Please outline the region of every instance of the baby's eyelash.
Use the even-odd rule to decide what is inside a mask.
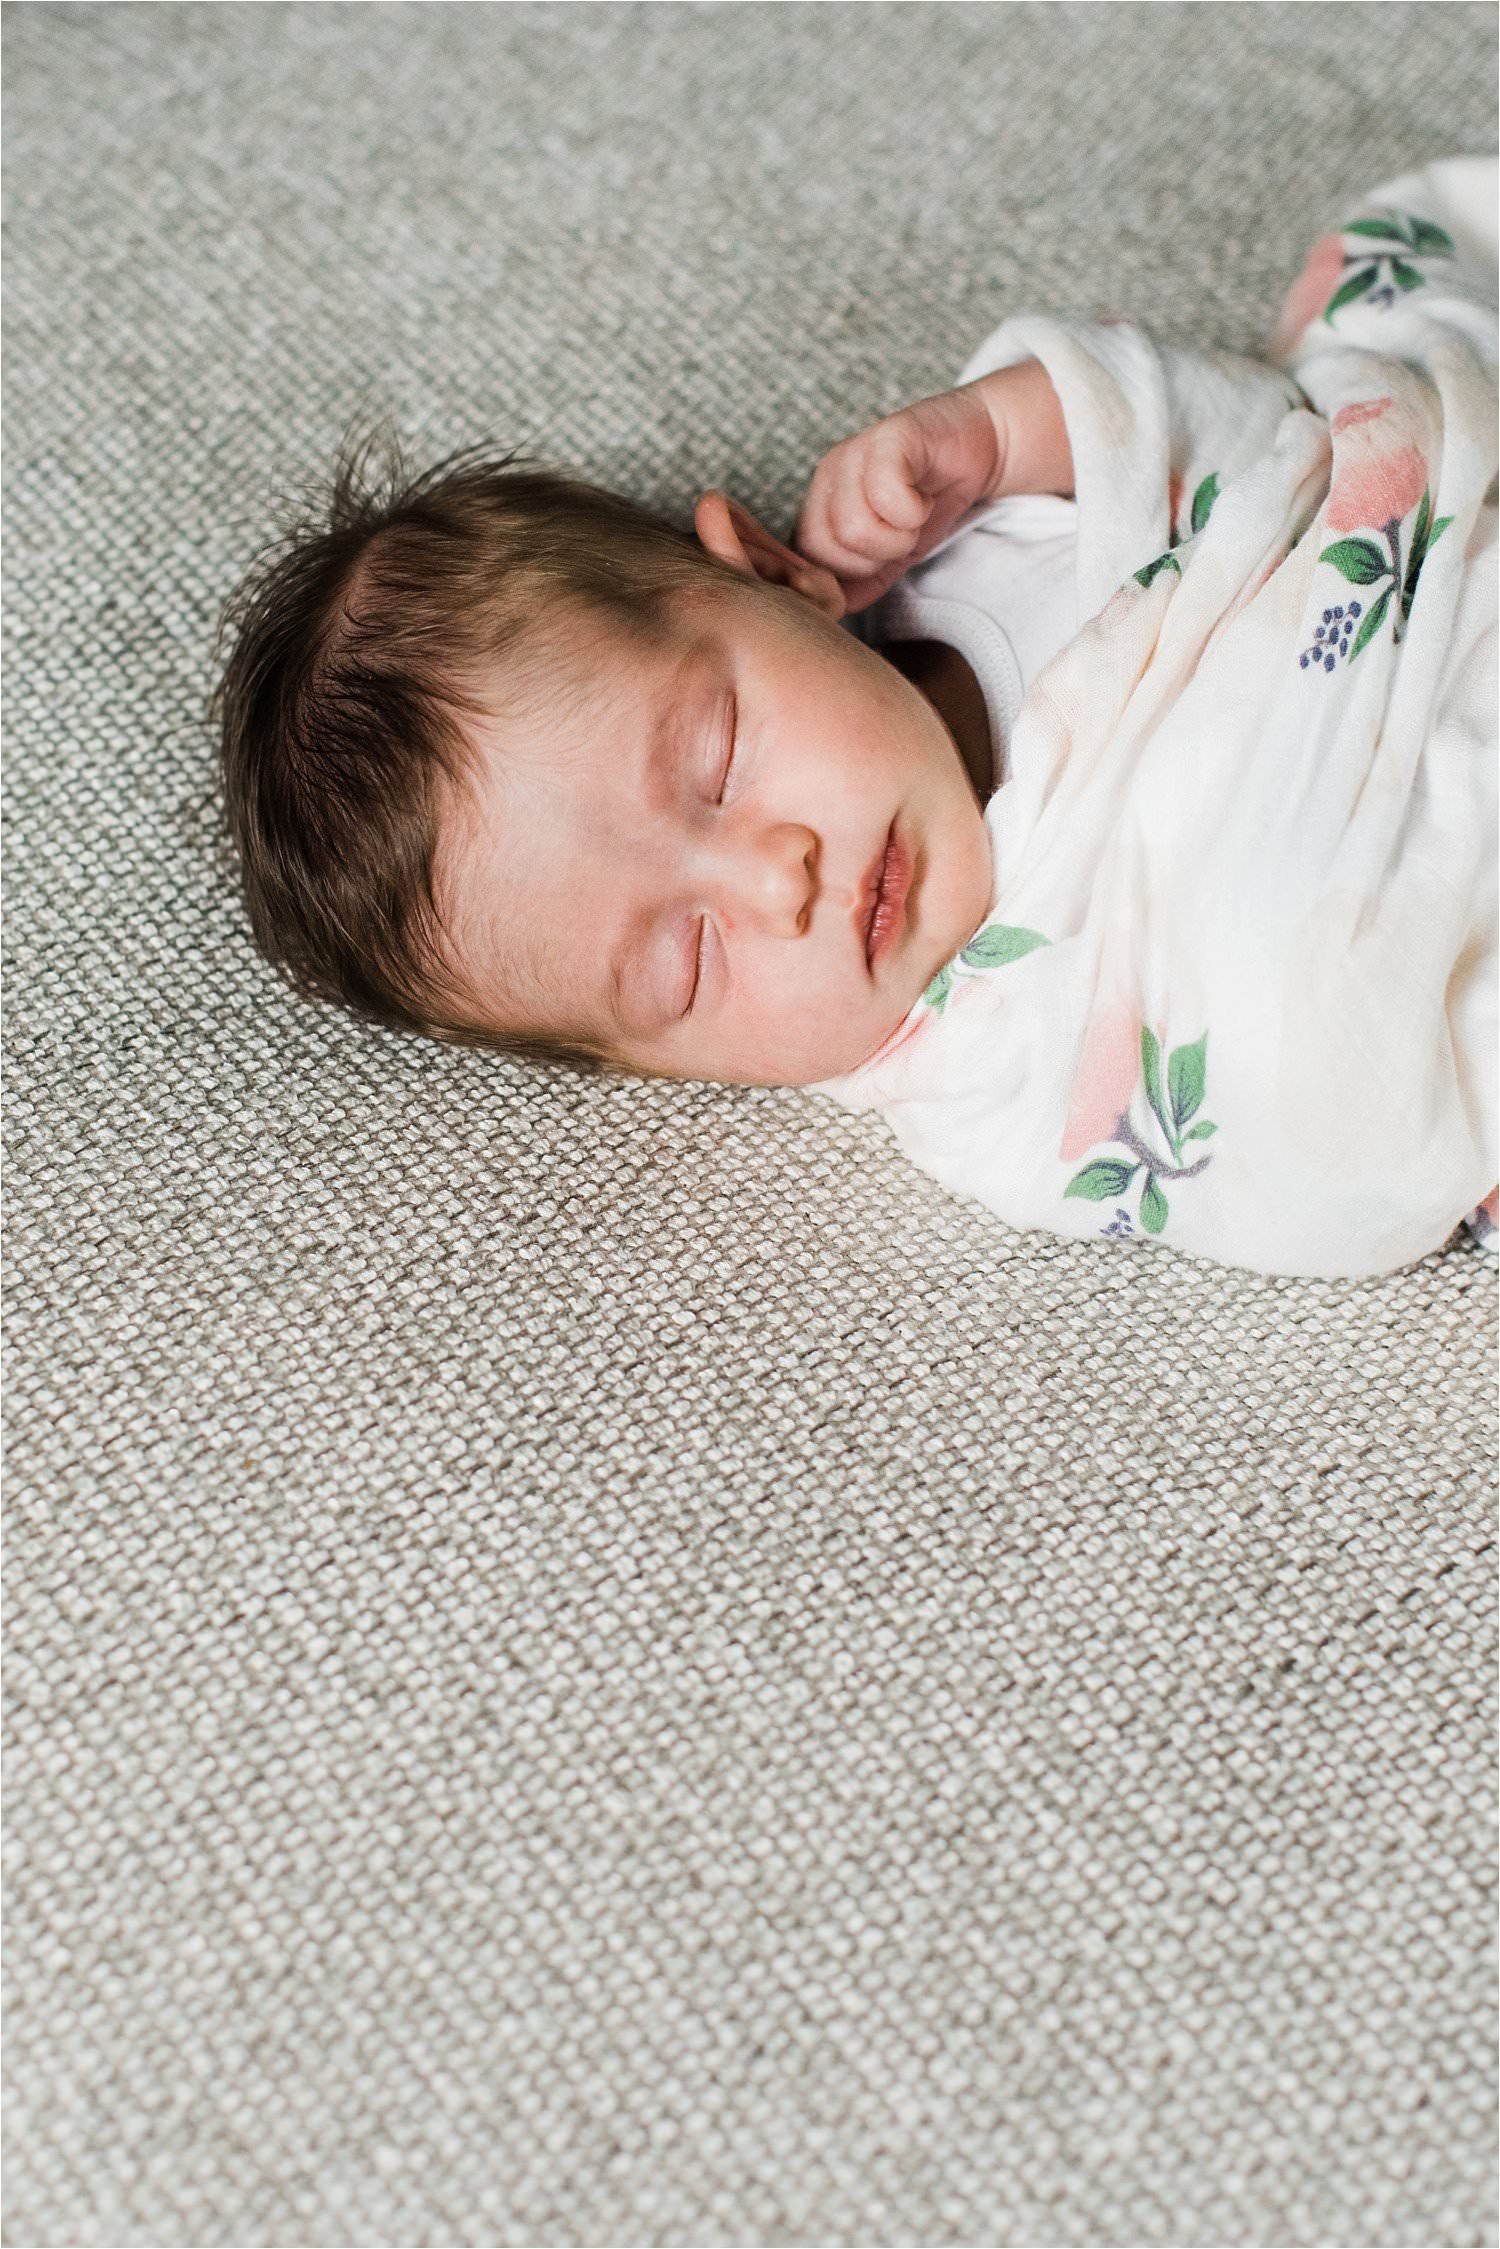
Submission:
[[[734,765],[737,746],[737,706],[732,702],[729,708],[728,732],[729,738],[729,749],[723,768],[716,802],[722,803],[730,775]]]
[[[701,980],[703,947],[707,924],[706,917],[699,920],[697,943],[694,952],[694,970],[692,986],[687,1003],[683,1011],[683,1017],[690,1015],[693,1009]]]
[[[735,761],[737,745],[737,703],[730,701],[727,726],[728,746],[715,802],[721,805]],[[692,987],[681,1020],[692,1014],[701,982],[704,944],[706,939],[707,921],[705,916],[699,920],[696,946],[694,953],[694,967]]]

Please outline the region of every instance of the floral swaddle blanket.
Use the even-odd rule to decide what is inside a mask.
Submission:
[[[980,349],[959,381],[1034,355],[1052,376],[1073,442],[1082,630],[1033,683],[1008,744],[1004,777],[986,810],[996,872],[989,917],[870,1062],[815,1090],[885,1115],[914,1161],[1017,1226],[1166,1244],[1215,1261],[1273,1273],[1337,1276],[1385,1272],[1438,1248],[1496,1185],[1496,462],[1495,163],[1463,158],[1384,186],[1317,244],[1288,298],[1272,364],[1161,345],[1130,323],[1014,318]]]

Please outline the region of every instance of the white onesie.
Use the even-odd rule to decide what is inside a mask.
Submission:
[[[856,638],[877,649],[899,641],[931,640],[954,647],[972,667],[987,707],[995,753],[995,786],[1005,778],[1006,747],[1023,699],[1036,676],[1073,637],[1083,621],[1077,583],[1075,501],[1045,495],[1016,495],[971,511],[942,542],[872,606],[844,621]]]

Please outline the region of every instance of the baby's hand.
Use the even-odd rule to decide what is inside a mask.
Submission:
[[[927,397],[834,446],[815,467],[791,540],[804,556],[830,569],[839,578],[849,612],[861,610],[875,601],[914,563],[938,544],[972,505],[988,496],[1002,459],[996,426],[977,384]]]
[[[996,371],[965,386],[925,398],[835,446],[816,466],[793,532],[793,545],[808,559],[825,566],[840,580],[848,612],[865,609],[943,539],[974,504],[1018,491],[1073,493],[1071,450],[1059,402],[1044,369],[1034,358]]]

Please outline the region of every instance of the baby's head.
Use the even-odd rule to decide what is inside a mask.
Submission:
[[[839,624],[845,604],[836,578],[788,549],[720,491],[702,496],[691,534],[627,500],[538,466],[468,452],[410,478],[394,452],[373,484],[356,452],[339,466],[327,504],[264,559],[225,615],[233,645],[218,694],[227,814],[257,945],[308,995],[335,999],[373,1019],[455,1041],[661,1076],[802,1085],[848,1072],[878,1049],[989,909],[991,861],[980,805],[951,734],[921,690]]]

